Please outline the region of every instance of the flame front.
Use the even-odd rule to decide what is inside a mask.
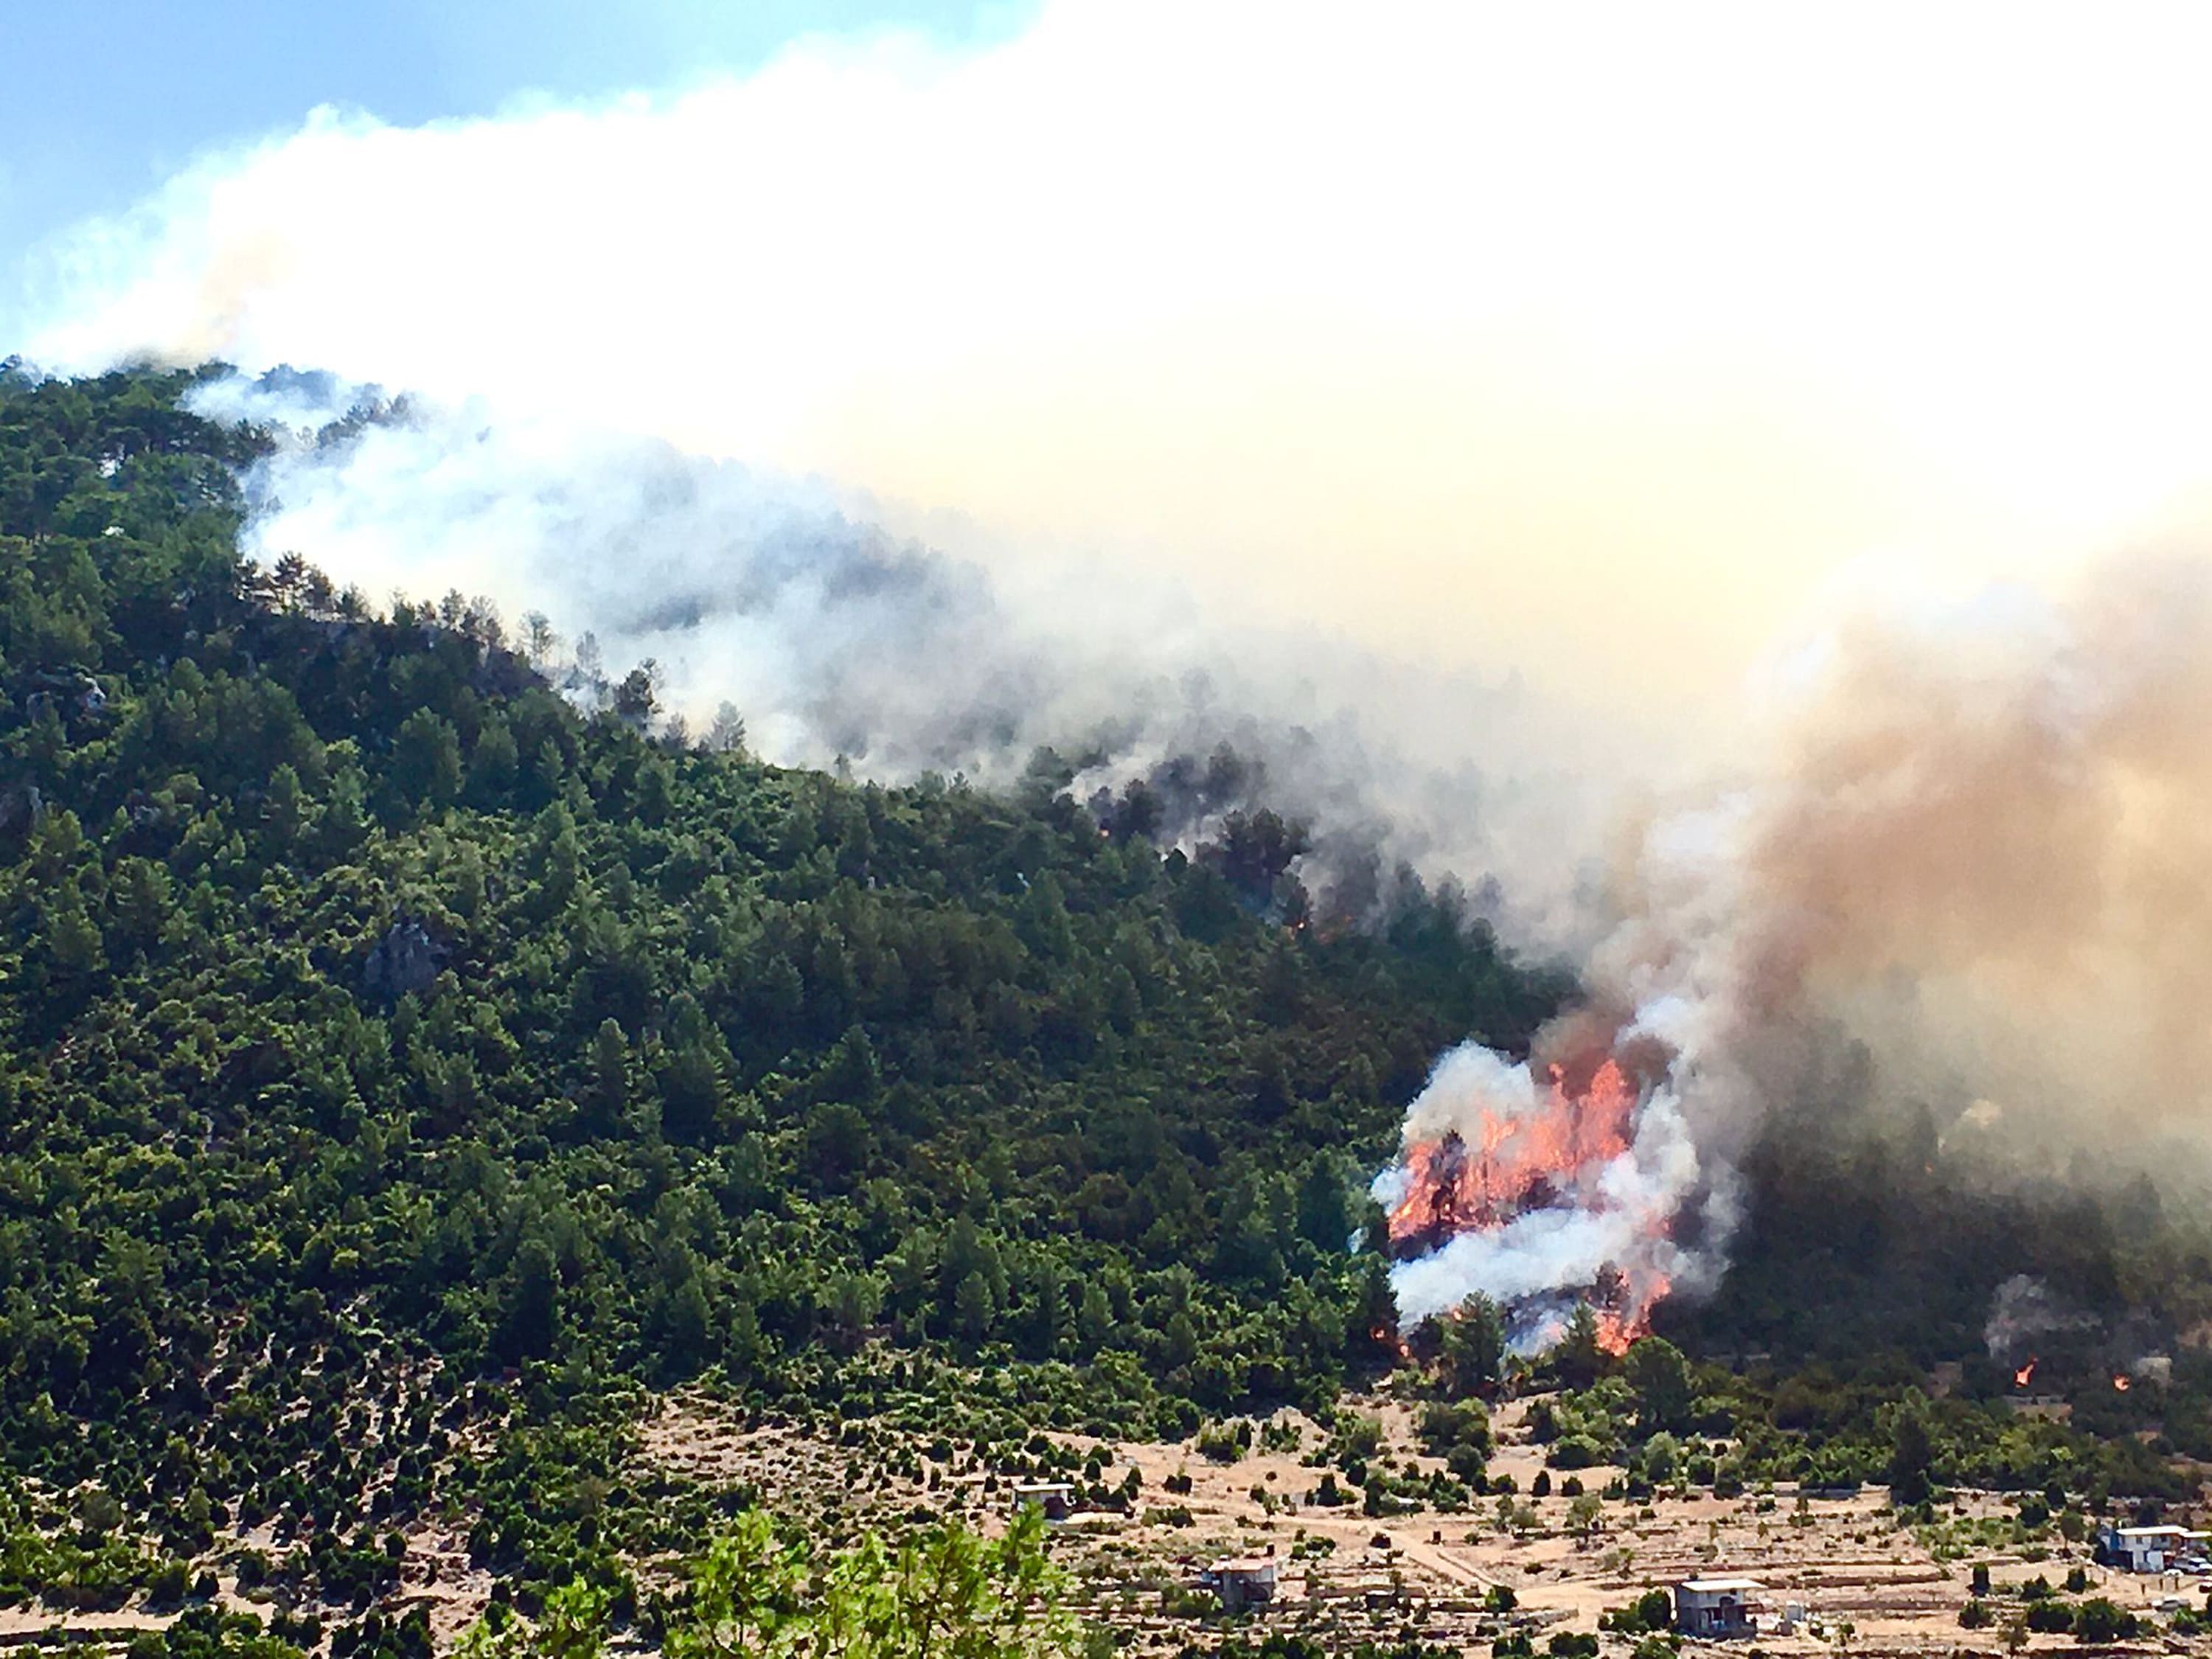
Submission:
[[[1640,1097],[1638,1085],[1618,1059],[1607,1054],[1577,1087],[1566,1066],[1553,1065],[1534,1096],[1478,1104],[1432,1138],[1408,1139],[1397,1176],[1401,1188],[1388,1211],[1389,1237],[1401,1258],[1435,1250],[1469,1235],[1498,1234],[1522,1216],[1553,1207],[1601,1212],[1613,1206],[1601,1177],[1633,1145]],[[1612,1352],[1621,1353],[1649,1329],[1652,1310],[1671,1289],[1668,1275],[1648,1261],[1610,1262],[1580,1290],[1597,1316],[1600,1344]],[[1664,1218],[1649,1224],[1663,1237]]]
[[[1407,1146],[1404,1159],[1411,1177],[1404,1196],[1389,1215],[1389,1231],[1395,1244],[1418,1243],[1496,1226],[1617,1156],[1627,1150],[1637,1092],[1617,1060],[1607,1059],[1579,1095],[1568,1091],[1561,1066],[1553,1066],[1543,1108],[1533,1115],[1510,1118],[1483,1109],[1477,1146],[1471,1146],[1457,1132]]]

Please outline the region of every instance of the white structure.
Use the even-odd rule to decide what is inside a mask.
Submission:
[[[1765,1585],[1747,1577],[1716,1577],[1692,1578],[1677,1583],[1674,1594],[1676,1629],[1684,1635],[1711,1638],[1747,1637],[1758,1634]]]
[[[2100,1556],[2110,1564],[2139,1573],[2160,1573],[2172,1570],[2183,1557],[2200,1553],[2209,1534],[2173,1525],[2121,1528],[2106,1524],[2099,1527],[2098,1540]]]
[[[1215,1591],[1224,1611],[1234,1612],[1273,1601],[1277,1584],[1277,1564],[1271,1550],[1267,1555],[1223,1559],[1199,1575],[1201,1587]]]
[[[1073,1490],[1070,1483],[1046,1481],[1017,1481],[1012,1485],[1010,1507],[1018,1510],[1026,1504],[1040,1508],[1048,1522],[1059,1522],[1066,1519],[1073,1507]]]

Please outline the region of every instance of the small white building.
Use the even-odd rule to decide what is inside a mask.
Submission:
[[[1073,1509],[1073,1492],[1072,1485],[1066,1482],[1038,1481],[1016,1481],[1012,1486],[1010,1508],[1018,1510],[1025,1505],[1033,1505],[1040,1510],[1048,1522],[1064,1522]]]
[[[2100,1557],[2109,1564],[2138,1573],[2160,1573],[2172,1570],[2182,1557],[2201,1553],[2209,1534],[2170,1524],[2139,1527],[2117,1527],[2105,1523],[2099,1528],[2098,1540]]]
[[[1752,1578],[1717,1577],[1686,1579],[1675,1584],[1674,1596],[1676,1630],[1685,1635],[1709,1638],[1749,1637],[1758,1633],[1765,1585]]]
[[[1236,1612],[1272,1601],[1277,1587],[1277,1562],[1271,1551],[1265,1555],[1228,1558],[1217,1561],[1200,1575],[1200,1585],[1215,1592],[1224,1612]]]

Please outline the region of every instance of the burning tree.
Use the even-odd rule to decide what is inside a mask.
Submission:
[[[1687,1145],[1671,1095],[1643,1083],[1613,1043],[1583,1019],[1559,1028],[1579,1040],[1542,1066],[1540,1085],[1533,1068],[1471,1043],[1446,1055],[1407,1114],[1401,1162],[1376,1182],[1376,1195],[1385,1204],[1401,1317],[1410,1326],[1460,1307],[1474,1291],[1496,1298],[1510,1345],[1526,1351],[1550,1346],[1571,1334],[1577,1306],[1588,1310],[1597,1348],[1619,1355],[1648,1328],[1651,1310],[1671,1289],[1680,1258],[1671,1225],[1695,1159],[1672,1156]]]

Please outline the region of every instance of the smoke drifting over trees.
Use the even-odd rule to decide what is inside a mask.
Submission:
[[[2203,1045],[2191,968],[2212,945],[2212,771],[2201,748],[2212,616],[2200,568],[2179,560],[2124,564],[2069,606],[1998,591],[1961,606],[1855,608],[1776,664],[1763,744],[1729,785],[1649,812],[1602,880],[1588,858],[1613,779],[1492,782],[1542,763],[1528,699],[1510,687],[1439,684],[1335,643],[1211,625],[1164,589],[1133,580],[1095,600],[1075,570],[1010,592],[981,570],[870,526],[828,488],[687,457],[659,443],[374,398],[319,376],[212,382],[198,406],[290,433],[253,477],[253,542],[265,561],[301,548],[349,580],[420,592],[449,586],[554,617],[568,647],[540,634],[536,647],[612,679],[641,659],[661,675],[644,693],[708,731],[712,709],[741,711],[750,741],[773,757],[900,777],[934,769],[1011,784],[1048,747],[1060,758],[1030,779],[1089,803],[1107,833],[1200,845],[1248,903],[1284,920],[1373,921],[1407,870],[1473,883],[1477,908],[1524,944],[1589,941],[1586,1009],[1537,1058],[1618,1054],[1644,1090],[1620,1156],[1504,1230],[1475,1231],[1401,1271],[1407,1314],[1437,1312],[1476,1290],[1519,1299],[1538,1326],[1607,1273],[1697,1293],[1718,1282],[1738,1209],[1736,1164],[1774,1102],[1795,1097],[1838,1045],[1858,1044],[1875,1095],[1929,1111],[1954,1145],[2100,1144],[2195,1124]],[[1408,1121],[1409,1146],[1448,1117],[1473,1139],[1499,1091],[1443,1104],[1452,1060]],[[1439,752],[1429,707],[1455,701],[1467,723]],[[1531,1092],[1526,1066],[1473,1051],[1486,1071]],[[1508,763],[1487,774],[1465,757],[1486,745]]]
[[[1866,1042],[1881,1082],[1897,1097],[1926,1099],[1965,1133],[2001,1115],[2053,1129],[2087,1129],[2095,1143],[2201,1128],[2208,1038],[2200,1014],[2203,966],[2212,956],[2212,752],[2202,743],[2212,703],[2212,574],[2197,557],[2144,557],[2114,563],[2063,605],[1999,590],[1960,605],[1844,616],[1788,662],[1770,763],[1706,809],[1657,821],[1615,889],[1628,919],[1590,963],[1594,992],[1711,1073],[1725,1060],[1740,1079],[1712,1109],[1723,1122],[1783,1088],[1810,1031],[1842,1030]]]
[[[2145,558],[2115,564],[2070,605],[1998,592],[1964,605],[1845,616],[1786,662],[1767,763],[1688,810],[1658,816],[1632,841],[1611,893],[1622,919],[1583,970],[1589,1006],[1537,1038],[1538,1064],[1611,1058],[1643,1085],[1631,1128],[1591,1155],[1572,1102],[1532,1080],[1529,1067],[1474,1048],[1448,1057],[1407,1118],[1405,1164],[1377,1184],[1387,1202],[1464,1178],[1431,1149],[1448,1133],[1488,1170],[1531,1160],[1551,1177],[1538,1202],[1491,1208],[1395,1275],[1408,1314],[1439,1313],[1475,1291],[1529,1301],[1588,1289],[1608,1271],[1695,1289],[1717,1285],[1739,1211],[1737,1162],[1778,1106],[1836,1104],[1836,1054],[1851,1054],[1857,1095],[1901,1123],[1917,1116],[1959,1156],[2021,1170],[2078,1149],[2199,1164],[2207,1118],[2203,971],[2212,945],[2212,575],[2195,560]]]
[[[661,442],[380,395],[319,374],[212,381],[194,400],[204,413],[269,426],[280,442],[252,477],[249,546],[269,566],[292,551],[372,593],[486,595],[507,618],[541,614],[562,639],[539,639],[540,654],[614,678],[646,659],[660,670],[659,703],[702,734],[725,704],[743,715],[749,744],[769,758],[899,779],[933,770],[1009,784],[1048,745],[1066,763],[1054,781],[1097,807],[1107,827],[1166,842],[1219,841],[1231,878],[1261,903],[1286,872],[1347,921],[1371,918],[1407,871],[1466,882],[1492,918],[1524,939],[1556,945],[1574,934],[1603,781],[1575,780],[1547,750],[1565,750],[1565,720],[1516,683],[1428,674],[1329,637],[1219,623],[1164,582],[1048,562],[1013,583],[873,527],[827,486],[684,455]]]
[[[50,252],[26,338],[70,368],[131,354],[323,364],[434,396],[362,419],[345,385],[295,378],[210,387],[201,408],[295,431],[252,479],[258,556],[297,553],[374,593],[458,592],[550,619],[534,653],[729,744],[888,779],[937,770],[1066,790],[1112,834],[1206,847],[1246,903],[1279,921],[1373,921],[1404,875],[1455,878],[1510,942],[1583,963],[1589,1000],[1571,1048],[1616,1056],[1639,1084],[1635,1206],[1705,1280],[1729,1232],[1730,1174],[1776,1114],[1841,1077],[1959,1155],[2197,1133],[2207,1044],[2196,987],[2212,935],[2204,566],[2193,556],[2115,568],[2063,601],[2061,569],[2141,522],[2191,523],[2205,468],[2201,228],[2173,214],[2205,118],[2185,85],[2111,95],[2200,60],[2186,41],[2020,25],[1998,76],[1978,27],[1832,27],[1721,9],[1591,31],[1510,9],[1393,7],[1354,40],[1256,8],[1122,9],[1069,0],[975,51],[818,42],[681,94],[401,130],[330,111],[252,149],[201,158],[127,218],[86,226]],[[1976,578],[2021,567],[2042,585],[1942,608],[1824,602],[1821,582],[1875,549]],[[1758,642],[1790,617],[1802,644],[1771,659],[1776,717],[1730,742],[1721,783],[1682,788]],[[1716,41],[1796,67],[1748,81]]]

